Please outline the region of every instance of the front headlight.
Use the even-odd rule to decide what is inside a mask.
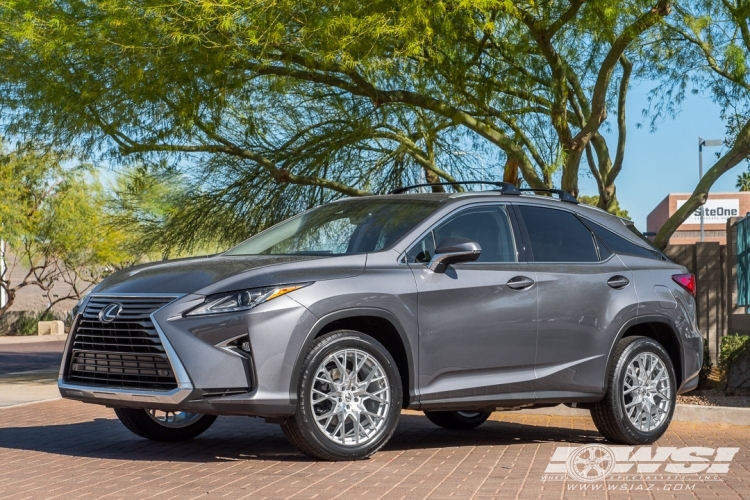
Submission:
[[[312,283],[295,284],[274,286],[216,294],[206,297],[204,303],[185,313],[185,316],[192,316],[214,314],[249,310],[265,302],[312,284]]]

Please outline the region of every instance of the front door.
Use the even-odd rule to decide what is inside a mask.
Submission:
[[[420,401],[424,407],[452,402],[459,407],[496,401],[500,407],[504,401],[533,402],[533,387],[536,335],[536,288],[527,264],[519,261],[514,230],[507,204],[483,204],[461,209],[448,216],[407,252],[407,259],[416,279],[418,295],[419,339],[419,373]],[[462,237],[478,242],[483,250],[477,262],[450,265],[444,272],[433,272],[425,266],[441,241],[450,237]]]

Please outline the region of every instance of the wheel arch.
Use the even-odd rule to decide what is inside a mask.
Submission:
[[[674,322],[671,318],[659,315],[649,315],[631,319],[622,326],[610,349],[605,373],[609,374],[613,361],[613,354],[617,345],[624,337],[641,336],[653,339],[661,345],[667,351],[674,368],[676,380],[676,386],[675,390],[679,390],[684,380],[683,368],[684,364],[684,352],[682,340]],[[604,391],[608,390],[608,377],[605,377],[605,384]]]
[[[290,399],[295,406],[297,402],[297,386],[302,369],[303,362],[315,339],[329,332],[342,329],[349,329],[359,331],[373,337],[385,347],[393,357],[402,380],[403,396],[403,407],[406,408],[416,400],[415,370],[411,348],[411,344],[405,330],[395,315],[386,310],[375,308],[351,308],[330,313],[320,318],[308,333],[295,361],[289,388]]]

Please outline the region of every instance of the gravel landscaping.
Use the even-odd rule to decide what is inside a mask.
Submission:
[[[677,396],[677,404],[685,404],[707,406],[746,407],[750,407],[750,396],[726,396],[722,390],[710,389],[705,390],[696,390],[684,395]]]

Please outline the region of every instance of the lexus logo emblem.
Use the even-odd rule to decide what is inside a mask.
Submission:
[[[121,304],[113,303],[107,305],[100,310],[98,317],[101,322],[107,323],[111,322],[116,319],[122,308]]]

